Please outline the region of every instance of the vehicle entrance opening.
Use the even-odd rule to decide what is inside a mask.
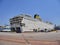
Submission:
[[[21,33],[22,32],[20,27],[17,27],[16,29],[16,33]]]

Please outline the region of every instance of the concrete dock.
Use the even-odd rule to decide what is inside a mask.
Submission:
[[[40,32],[34,33],[36,32],[30,33],[21,33],[9,32],[0,32],[0,45],[60,45],[60,32],[50,32],[46,33],[44,32]]]

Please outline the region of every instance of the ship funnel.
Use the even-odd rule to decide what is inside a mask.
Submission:
[[[34,19],[38,19],[38,20],[42,21],[42,20],[38,14],[35,14],[34,17]]]

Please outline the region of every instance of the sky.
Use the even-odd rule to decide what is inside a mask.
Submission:
[[[54,23],[52,24],[60,25],[60,0],[0,0],[0,25],[3,25],[8,24],[9,26],[9,19],[20,14],[30,14],[33,18],[34,14],[37,14],[35,13],[39,14],[40,18],[44,21],[48,21]]]

